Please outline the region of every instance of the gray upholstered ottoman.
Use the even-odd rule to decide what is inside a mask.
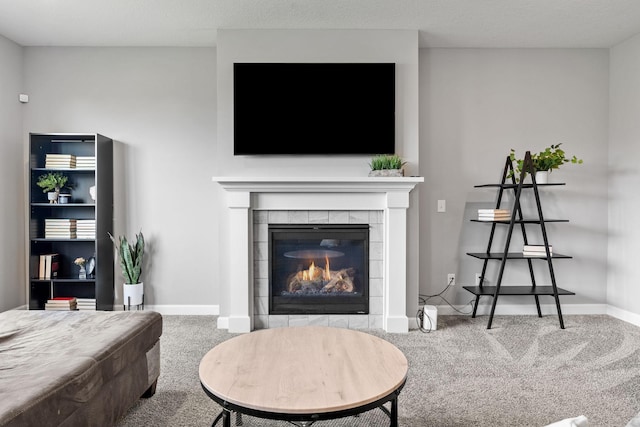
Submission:
[[[162,318],[159,313],[151,311],[120,312],[42,311],[12,310],[0,313],[0,426],[106,426],[114,424],[140,397],[153,395],[159,374],[159,338],[162,332]]]

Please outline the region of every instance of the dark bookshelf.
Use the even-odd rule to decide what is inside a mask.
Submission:
[[[113,140],[99,134],[59,133],[29,133],[29,242],[29,264],[28,307],[32,310],[44,309],[47,300],[54,297],[69,296],[80,298],[95,298],[97,310],[113,310],[114,296],[114,249],[108,233],[113,233]],[[91,238],[46,238],[45,233],[45,219],[80,219],[95,220],[95,236]],[[69,178],[70,188],[63,191],[70,194],[70,202],[49,204],[46,193],[36,184],[40,176],[50,172],[61,172]],[[95,167],[90,169],[70,168],[45,168],[47,154],[67,154],[83,157],[95,157]],[[56,278],[39,279],[40,254],[58,253],[59,257],[59,267]],[[79,267],[73,263],[77,257],[95,258],[94,277],[79,279]],[[89,189],[92,185],[96,187],[96,201],[91,198]]]

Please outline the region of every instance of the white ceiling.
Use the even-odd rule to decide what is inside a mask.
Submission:
[[[640,32],[640,0],[0,0],[0,34],[24,46],[216,46],[216,29],[402,29],[419,30],[421,47],[488,47],[605,48],[610,47]]]

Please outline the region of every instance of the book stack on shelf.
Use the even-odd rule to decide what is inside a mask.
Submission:
[[[523,245],[523,256],[536,257],[546,257],[546,251],[544,245]],[[549,252],[552,256],[553,253],[551,244],[549,247]]]
[[[59,254],[55,253],[49,254],[43,254],[39,256],[38,279],[49,280],[57,277],[59,268]]]
[[[45,310],[51,310],[66,311],[77,310],[77,299],[74,297],[54,297],[50,299],[45,303]]]
[[[511,211],[508,209],[478,209],[478,221],[509,221],[511,218]]]
[[[46,154],[45,164],[45,168],[52,169],[71,169],[76,168],[76,156],[69,154]]]
[[[96,224],[95,219],[77,219],[76,222],[76,237],[79,239],[95,239],[96,233]]]
[[[76,219],[65,219],[61,218],[59,219],[45,218],[45,238],[58,239],[75,239],[77,236],[77,228]]]
[[[80,311],[95,311],[96,309],[96,299],[94,298],[76,298],[77,302],[77,309]]]
[[[89,170],[94,170],[96,167],[96,157],[94,156],[76,156],[76,160],[75,167],[76,169]]]

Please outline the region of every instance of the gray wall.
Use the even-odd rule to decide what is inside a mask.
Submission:
[[[609,208],[609,239],[607,295],[609,304],[633,314],[632,319],[640,325],[640,271],[637,263],[640,256],[640,224],[637,219],[640,208],[640,121],[638,117],[640,109],[640,34],[611,49],[611,98],[610,121],[609,162],[608,174],[609,182],[608,204]]]
[[[217,268],[216,234],[211,176],[216,175],[212,166],[215,160],[216,128],[216,83],[215,49],[207,48],[25,48],[25,90],[31,97],[25,109],[22,133],[26,145],[28,132],[97,132],[116,140],[120,149],[117,180],[122,183],[115,220],[117,229],[131,237],[141,229],[148,243],[143,280],[145,284],[145,303],[152,305],[213,305],[216,300],[218,282],[214,279]],[[121,299],[121,274],[117,270],[116,291]]]
[[[640,102],[637,71],[640,66],[640,40],[636,38],[612,48],[609,73],[609,49],[420,49],[420,172],[426,179],[420,190],[420,293],[436,293],[444,287],[447,273],[456,272],[459,283],[470,283],[482,264],[464,253],[484,249],[488,230],[485,225],[468,222],[478,207],[493,205],[495,193],[472,188],[477,184],[496,181],[510,148],[536,150],[561,141],[568,152],[584,158],[583,166],[568,165],[551,176],[567,183],[566,188],[544,191],[545,214],[571,219],[569,224],[550,226],[551,240],[555,250],[573,255],[575,259],[556,263],[559,284],[579,294],[563,300],[568,310],[610,304],[632,313],[640,313],[634,263],[637,238],[632,215],[637,209],[638,169],[634,162],[639,133],[634,114]],[[21,183],[18,187],[2,186],[3,201],[22,207],[12,212],[2,208],[0,260],[2,275],[0,310],[24,304],[24,199],[24,146],[29,132],[100,132],[117,140],[122,148],[121,169],[126,186],[116,223],[130,235],[142,228],[149,241],[151,258],[145,278],[150,305],[217,305],[220,286],[214,276],[218,266],[216,217],[217,205],[211,177],[216,175],[216,49],[201,48],[23,48],[0,38],[0,55],[3,65],[0,77],[0,97],[1,172],[6,181]],[[449,300],[458,304],[466,303],[471,297],[459,288],[448,291]],[[529,310],[533,304],[522,299],[504,300],[504,306]],[[506,278],[514,283],[527,282],[520,268],[513,268]],[[16,101],[18,92],[29,93],[31,102],[21,107]],[[447,199],[447,213],[435,213],[436,200]],[[611,106],[609,115],[609,84],[611,88]]]
[[[2,206],[0,213],[0,312],[26,303],[25,276],[25,235],[23,210],[25,185],[23,161],[22,130],[22,105],[19,101],[19,95],[22,90],[23,72],[22,47],[0,35],[0,97],[0,175],[3,183],[0,187],[0,198]]]
[[[469,223],[480,207],[494,208],[496,190],[474,189],[474,185],[498,182],[511,147],[521,156],[527,150],[537,152],[552,144],[561,143],[568,154],[575,154],[584,159],[584,166],[566,165],[550,175],[552,180],[566,183],[566,187],[543,191],[542,201],[546,218],[568,218],[571,223],[548,226],[549,238],[555,252],[573,255],[575,259],[554,263],[558,285],[574,291],[578,296],[562,298],[565,304],[604,304],[606,297],[607,206],[608,51],[604,49],[427,49],[421,51],[420,73],[421,83],[421,140],[420,165],[427,184],[421,188],[421,215],[422,293],[434,294],[445,288],[447,273],[456,273],[458,284],[474,284],[476,272],[481,272],[482,262],[466,255],[467,252],[483,252],[486,248],[490,225]],[[505,284],[530,284],[525,263],[510,263],[506,268]],[[532,298],[500,298],[499,311],[533,310]],[[471,301],[471,294],[457,286],[444,295],[451,301],[459,304]],[[550,284],[548,269],[538,268],[538,284]],[[437,199],[447,200],[447,213],[436,213]],[[536,243],[539,228],[529,227],[529,243]],[[522,240],[514,239],[511,251],[521,251]],[[494,267],[488,276],[489,284],[495,284],[496,273]],[[497,239],[493,249],[501,248],[504,237]],[[510,304],[523,304],[527,307],[510,308]],[[542,261],[536,267],[546,267]]]

